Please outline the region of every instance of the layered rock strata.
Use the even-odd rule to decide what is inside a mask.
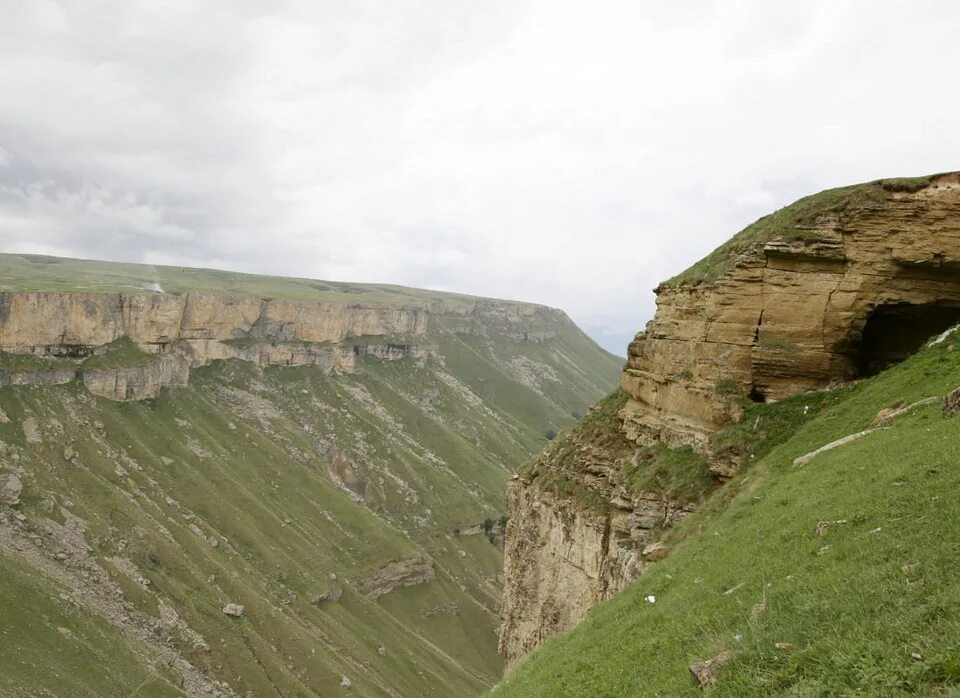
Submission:
[[[888,180],[811,196],[755,223],[686,273],[658,287],[656,316],[630,345],[620,385],[626,397],[615,413],[606,414],[607,430],[545,453],[533,469],[510,482],[500,649],[509,662],[524,656],[545,638],[573,627],[593,604],[616,593],[643,571],[643,552],[665,528],[692,511],[692,502],[681,505],[655,493],[638,493],[624,487],[624,470],[641,448],[690,447],[710,457],[712,434],[739,419],[745,400],[769,401],[875,372],[907,356],[932,335],[960,322],[960,174],[952,173],[915,180]],[[738,464],[713,460],[712,474],[729,478]]]
[[[708,283],[667,283],[658,287],[656,316],[630,345],[621,387],[631,398],[622,413],[629,436],[635,440],[692,444],[705,449],[711,432],[738,419],[742,396],[758,400],[776,399],[874,371],[911,349],[910,334],[919,342],[960,319],[960,173],[931,177],[926,185],[912,192],[881,183],[870,185],[879,191],[865,203],[836,211],[826,211],[765,241],[750,245],[732,259],[729,271]]]
[[[92,393],[116,401],[140,400],[156,398],[164,388],[186,387],[189,379],[189,363],[181,356],[160,356],[155,359],[136,366],[97,369],[82,371],[83,385]]]
[[[115,400],[154,398],[163,387],[182,387],[188,383],[189,370],[215,360],[238,359],[262,365],[319,366],[328,372],[352,372],[359,358],[428,360],[437,356],[436,336],[445,332],[485,335],[492,331],[527,341],[545,341],[553,335],[552,327],[563,313],[538,305],[476,299],[431,300],[407,307],[277,299],[265,300],[252,296],[223,293],[193,292],[178,296],[159,293],[4,292],[0,296],[0,351],[11,354],[75,359],[78,366],[0,368],[0,386],[15,384],[63,384],[79,376],[90,391]],[[85,370],[79,362],[121,338],[130,338],[142,352],[159,355],[159,360],[128,367]]]
[[[409,558],[393,560],[356,581],[357,589],[370,600],[375,600],[400,587],[407,587],[422,584],[435,578],[435,571],[433,561],[422,555]]]
[[[674,501],[654,491],[629,496],[624,492],[613,496],[614,506],[607,510],[581,506],[573,499],[531,485],[531,481],[518,478],[508,485],[508,510],[514,515],[508,524],[505,551],[506,582],[501,611],[503,624],[500,637],[500,651],[510,662],[520,658],[551,636],[568,630],[585,618],[591,606],[620,592],[642,573],[647,563],[642,553],[662,532],[692,512],[694,507]]]
[[[505,535],[505,584],[501,607],[500,652],[511,662],[523,656],[548,637],[569,629],[583,618],[593,605],[618,593],[639,576],[651,560],[644,552],[669,528],[693,512],[693,502],[630,481],[628,470],[637,465],[638,446],[624,437],[617,414],[627,397],[616,393],[595,406],[580,425],[558,438],[557,442],[508,483],[507,508],[510,516]]]

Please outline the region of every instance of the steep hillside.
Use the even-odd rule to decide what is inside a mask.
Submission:
[[[765,454],[756,450],[788,438],[794,414],[781,412],[797,394],[844,385],[873,376],[908,357],[929,339],[960,321],[960,175],[953,173],[908,180],[885,180],[815,194],[756,222],[702,261],[657,289],[657,314],[631,344],[619,391],[593,408],[583,422],[555,442],[509,482],[508,523],[505,542],[505,579],[500,648],[509,663],[519,660],[547,638],[572,628],[597,603],[617,595],[670,553],[669,538],[674,527],[682,525],[705,504],[725,501],[734,490],[723,485]],[[939,395],[955,386],[941,385]]]
[[[869,380],[830,392],[815,392],[749,408],[744,424],[723,433],[723,439],[743,445],[751,464],[665,537],[671,554],[649,568],[626,592],[600,605],[568,635],[549,640],[526,659],[494,696],[682,696],[702,693],[690,667],[697,668],[715,696],[951,695],[960,688],[960,571],[960,505],[953,494],[960,483],[960,416],[945,416],[942,397],[960,384],[960,346],[954,337]],[[807,459],[801,457],[846,436],[870,430],[865,436]]]
[[[332,695],[473,695],[492,685],[502,673],[496,637],[501,553],[498,545],[506,475],[612,386],[621,362],[598,348],[560,312],[539,306],[411,290],[161,269],[146,277],[138,267],[19,256],[0,257],[0,385],[0,551],[5,576],[0,592],[4,639],[0,644],[0,695]],[[143,289],[152,282],[178,293],[152,293]],[[331,287],[312,298],[309,283]]]

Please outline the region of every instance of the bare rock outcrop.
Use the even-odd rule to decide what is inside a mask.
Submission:
[[[38,385],[67,383],[79,375],[90,392],[116,400],[136,400],[155,397],[163,387],[186,386],[190,369],[218,360],[237,359],[261,365],[318,366],[328,372],[352,373],[359,360],[369,357],[389,361],[411,358],[421,362],[438,357],[436,338],[443,333],[467,333],[483,337],[495,334],[542,343],[554,336],[556,323],[570,323],[560,311],[538,305],[455,296],[394,305],[284,299],[265,300],[253,295],[191,291],[185,294],[80,292],[26,292],[0,291],[0,351],[14,356],[58,359],[61,363],[47,367],[18,364],[16,368],[0,368],[0,386],[21,384]],[[131,341],[142,352],[159,356],[156,362],[141,361],[135,366],[83,369],[78,363],[118,341]]]
[[[692,511],[695,502],[675,502],[656,492],[639,492],[626,485],[625,473],[642,449],[691,448],[709,460],[709,473],[722,481],[736,473],[738,463],[711,454],[711,435],[739,419],[745,399],[764,402],[874,373],[908,356],[932,336],[960,323],[960,172],[912,180],[887,180],[826,192],[804,199],[755,223],[688,271],[657,287],[657,314],[630,345],[620,385],[625,396],[614,413],[586,416],[580,436],[542,454],[532,467],[509,484],[500,652],[512,663],[546,638],[573,626],[593,604],[617,592],[641,573],[646,563],[664,558],[670,551],[656,545],[658,532]],[[944,402],[945,413],[953,412],[960,400],[954,397]]]
[[[767,218],[785,221],[769,238],[728,251],[729,261],[713,260],[713,267],[726,266],[726,272],[699,284],[695,274],[658,286],[656,316],[631,344],[620,387],[631,397],[622,414],[629,434],[634,440],[687,443],[704,448],[711,433],[739,418],[739,399],[747,395],[756,400],[776,399],[876,371],[917,349],[924,340],[960,321],[960,173],[935,176],[916,186],[880,182],[856,187],[844,196],[828,191],[830,207],[801,216],[787,209]]]
[[[391,592],[398,587],[405,587],[417,585],[434,579],[435,575],[433,561],[423,555],[414,557],[390,561],[378,569],[365,575],[356,581],[357,589],[369,599],[374,600]]]
[[[116,401],[143,400],[157,397],[164,388],[186,387],[189,379],[189,363],[181,356],[157,356],[137,366],[102,368],[82,372],[82,379],[85,387],[92,393]]]
[[[240,604],[232,603],[228,603],[223,607],[222,611],[225,615],[236,618],[240,618],[244,616],[245,610],[245,606]]]
[[[950,417],[960,413],[960,388],[956,388],[943,398],[942,405],[943,416]]]
[[[504,551],[504,589],[501,606],[500,652],[510,663],[523,656],[548,637],[568,630],[585,617],[591,606],[622,591],[642,573],[649,562],[663,558],[657,555],[645,560],[642,553],[655,548],[661,534],[694,511],[694,504],[630,483],[622,465],[636,455],[637,445],[624,438],[616,412],[625,397],[616,395],[600,403],[580,426],[558,438],[555,447],[542,453],[529,468],[509,481],[507,496],[508,519]]]
[[[20,478],[14,474],[5,474],[0,476],[0,504],[15,505],[19,503],[23,487]]]
[[[35,368],[6,368],[0,369],[0,388],[10,385],[61,385],[71,382],[76,376],[76,368],[72,366],[65,367]]]

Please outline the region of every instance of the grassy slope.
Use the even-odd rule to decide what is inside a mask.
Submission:
[[[759,219],[741,231],[697,263],[665,282],[663,286],[695,285],[715,280],[731,269],[739,255],[776,237],[788,239],[816,239],[816,232],[812,230],[820,217],[826,214],[839,213],[853,209],[880,205],[892,192],[913,191],[924,187],[936,174],[924,177],[887,179],[832,189],[802,198],[787,206]]]
[[[312,367],[259,369],[240,361],[220,362],[192,373],[190,386],[145,403],[118,404],[91,396],[78,385],[9,387],[0,391],[0,405],[10,422],[0,423],[4,468],[22,467],[25,489],[21,509],[31,523],[52,516],[63,506],[86,521],[93,553],[140,611],[156,617],[160,598],[209,641],[210,651],[182,647],[188,658],[234,686],[261,695],[327,695],[348,674],[358,695],[474,695],[498,680],[503,666],[495,650],[501,552],[482,537],[454,537],[452,529],[502,515],[504,482],[512,468],[546,443],[545,430],[564,427],[615,381],[619,363],[570,329],[550,347],[494,338],[480,345],[467,336],[448,336],[449,362],[364,359],[356,375],[331,377]],[[75,639],[34,634],[31,616],[15,610],[32,603],[51,619],[69,607],[34,572],[21,567],[22,584],[0,584],[0,613],[7,633],[24,640],[3,659],[14,686],[97,695],[128,693],[153,672],[98,619],[78,613],[55,623],[73,630]],[[424,552],[436,559],[437,579],[369,602],[353,589],[353,581],[386,561]],[[549,395],[518,383],[507,361],[528,350],[557,373]],[[55,681],[36,677],[49,656],[76,651],[77,636],[103,671],[64,670]],[[128,581],[106,558],[128,557],[152,584],[146,592]],[[346,589],[341,602],[314,607],[308,599],[329,586],[331,572]],[[87,360],[127,366],[137,349],[120,342],[107,353]],[[219,611],[226,602],[245,603],[248,615],[237,622]],[[351,472],[336,474],[365,499],[362,504],[335,482],[336,463],[346,462]],[[158,679],[139,695],[177,695],[165,680]],[[191,522],[222,541],[215,549],[189,529]],[[24,422],[35,422],[43,443],[27,443]],[[565,364],[594,366],[588,380]],[[64,459],[65,446],[78,454],[79,466]],[[555,381],[577,383],[567,391]]]
[[[248,274],[219,270],[97,261],[24,254],[0,254],[0,290],[31,291],[135,291],[155,290],[152,284],[159,284],[165,292],[178,294],[190,291],[212,291],[254,295],[263,298],[282,298],[374,304],[412,304],[439,299],[453,300],[457,299],[474,300],[469,296],[384,284],[362,284]]]
[[[139,696],[161,698],[172,698],[185,695],[176,687],[173,677],[146,667],[105,620],[63,602],[59,595],[64,591],[19,564],[17,560],[0,555],[0,566],[3,570],[3,582],[0,588],[2,611],[0,626],[0,696],[32,695],[61,695],[64,687],[70,687],[72,696],[87,698],[129,694],[133,688],[140,687]],[[66,637],[60,629],[70,631]]]
[[[891,427],[821,455],[801,468],[792,467],[793,459],[835,439],[869,427],[880,408],[944,394],[960,384],[960,351],[947,344],[926,350],[902,364],[847,390],[796,396],[780,403],[754,406],[739,426],[721,438],[746,451],[754,465],[712,496],[704,507],[670,534],[673,553],[620,596],[595,608],[590,618],[567,635],[549,641],[531,655],[494,696],[678,696],[699,694],[687,666],[731,649],[735,654],[709,693],[718,696],[944,695],[960,682],[960,506],[954,494],[960,484],[958,418],[944,419],[937,404],[925,406],[897,419]],[[822,537],[814,532],[821,522],[834,522]],[[777,649],[774,643],[790,643],[791,649]]]

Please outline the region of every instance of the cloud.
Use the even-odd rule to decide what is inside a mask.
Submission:
[[[782,4],[748,0],[653,5],[633,2],[495,1],[476,4],[404,2],[154,3],[118,0],[87,6],[43,0],[9,8],[0,29],[0,243],[4,248],[157,263],[161,261],[343,280],[392,282],[559,305],[616,353],[653,313],[652,287],[702,256],[752,220],[806,193],[855,181],[955,169],[960,143],[957,129],[960,8],[949,2],[878,0],[867,14],[851,0]]]

